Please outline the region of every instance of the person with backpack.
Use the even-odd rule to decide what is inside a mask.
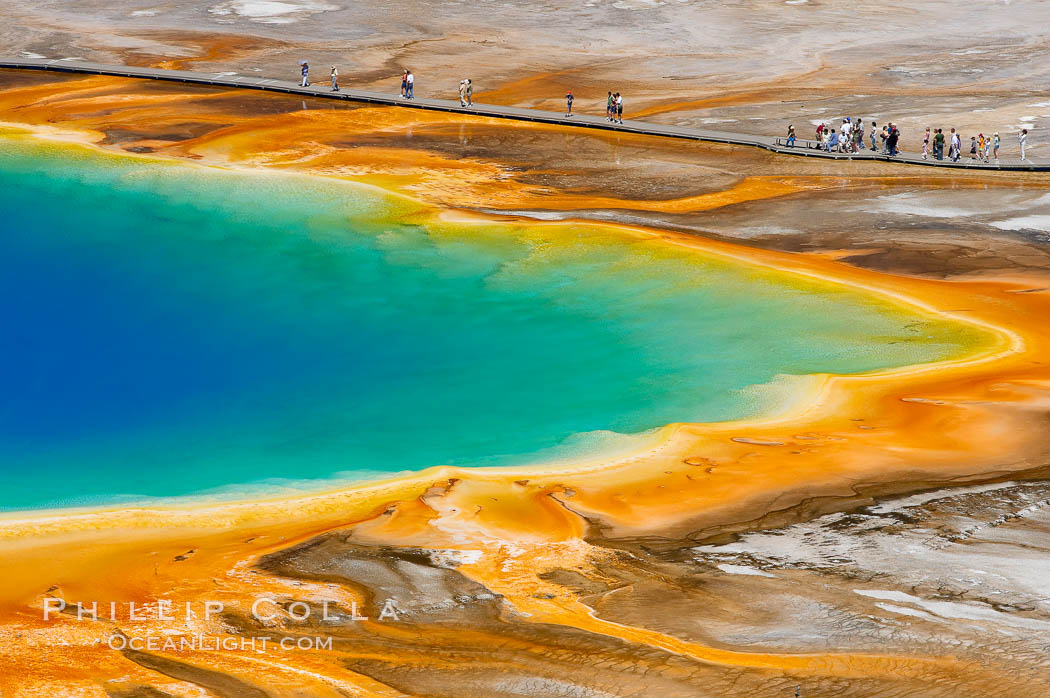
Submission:
[[[466,107],[473,107],[472,99],[473,91],[473,87],[472,80],[468,78],[466,80]]]
[[[566,92],[566,101],[567,107],[565,117],[572,117],[572,109],[574,97],[571,91]]]

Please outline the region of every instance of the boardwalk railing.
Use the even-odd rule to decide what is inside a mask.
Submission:
[[[996,163],[936,161],[901,155],[892,157],[869,151],[861,153],[828,153],[817,147],[807,147],[812,141],[797,141],[795,147],[787,147],[785,138],[724,132],[680,126],[629,120],[620,125],[598,116],[576,114],[570,117],[556,112],[507,106],[476,104],[461,108],[459,101],[428,98],[406,99],[397,95],[364,90],[346,89],[331,91],[328,85],[302,87],[297,82],[242,75],[230,72],[209,73],[118,65],[109,65],[69,59],[0,58],[0,68],[47,71],[158,80],[209,86],[260,90],[317,98],[470,114],[495,118],[601,130],[609,132],[646,135],[754,147],[781,154],[839,160],[883,160],[906,164],[966,169],[1030,171],[1050,171],[1050,165],[1027,162]],[[808,144],[799,148],[798,143]]]

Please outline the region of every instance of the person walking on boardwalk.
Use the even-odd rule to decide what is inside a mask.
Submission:
[[[405,95],[406,99],[414,99],[414,74],[410,71],[406,71],[405,81],[406,87]]]
[[[409,72],[406,68],[403,73],[401,77],[401,81],[400,92],[402,98],[405,98],[407,95],[407,79]]]
[[[466,80],[466,101],[468,108],[473,106],[472,100],[473,90],[472,80],[468,78]]]
[[[984,139],[983,159],[986,163],[990,161],[990,154],[992,146],[992,139],[989,137]]]
[[[978,145],[976,137],[972,135],[971,139],[969,161],[972,162],[977,159],[978,151]]]
[[[873,120],[871,123],[870,139],[871,147],[871,151],[877,152],[878,149],[876,143],[877,127],[877,123]]]
[[[466,94],[466,87],[467,79],[460,80],[458,91],[460,103],[461,107],[467,107]]]
[[[944,142],[945,140],[942,129],[938,128],[934,136],[934,156],[938,161],[943,160],[944,146]]]
[[[574,97],[571,91],[566,92],[566,112],[565,117],[572,117],[572,109]]]
[[[793,125],[789,125],[787,132],[787,139],[786,143],[787,147],[794,147],[796,136],[795,129]]]
[[[612,121],[614,100],[613,94],[610,90],[608,93],[606,109],[606,117],[608,121]]]
[[[1027,129],[1022,129],[1018,137],[1021,158],[1022,162],[1026,160],[1026,151],[1027,136],[1028,132]]]
[[[922,159],[924,160],[928,159],[928,155],[931,137],[931,131],[930,127],[927,127],[924,134],[922,152]]]
[[[309,65],[307,61],[303,60],[304,61],[300,61],[301,71],[301,81],[300,86],[305,87],[309,86]]]
[[[889,127],[889,133],[887,139],[888,156],[896,156],[898,153],[898,145],[900,134],[899,129],[891,123]]]
[[[977,160],[985,160],[984,155],[986,148],[986,140],[982,132],[978,134],[977,139]]]
[[[615,102],[616,110],[616,115],[618,123],[622,125],[623,123],[623,112],[624,110],[623,97],[620,93],[616,93],[616,98]]]
[[[996,131],[993,136],[993,157],[998,164],[999,160],[1000,136]]]
[[[859,116],[856,120],[856,124],[854,140],[854,152],[858,153],[864,150],[864,122]]]
[[[339,91],[338,80],[338,72],[336,66],[332,65],[330,75],[331,87],[331,91],[335,92]]]
[[[957,162],[961,156],[961,140],[959,135],[953,127],[951,130],[949,157],[953,162]]]

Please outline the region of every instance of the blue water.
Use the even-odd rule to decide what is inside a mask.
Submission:
[[[498,465],[529,463],[616,441],[586,437],[590,432],[636,434],[676,421],[712,421],[745,416],[772,407],[754,387],[783,374],[862,371],[948,357],[979,340],[970,330],[914,316],[897,307],[830,285],[817,285],[579,226],[567,230],[541,226],[413,224],[414,206],[362,188],[310,177],[237,173],[121,157],[12,137],[0,139],[0,306],[5,328],[0,363],[5,398],[0,409],[0,510],[98,504],[213,492],[236,496],[290,486],[313,487],[439,464]]]

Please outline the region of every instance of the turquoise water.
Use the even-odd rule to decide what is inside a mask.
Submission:
[[[977,340],[969,330],[925,319],[837,286],[813,284],[579,226],[561,230],[541,226],[408,224],[411,206],[362,187],[302,176],[246,174],[114,156],[18,138],[0,139],[0,304],[7,332],[0,353],[5,399],[0,410],[0,509],[18,509],[122,502],[205,493],[235,496],[288,487],[315,487],[439,464],[498,465],[529,463],[616,443],[615,434],[638,434],[675,421],[713,421],[746,416],[771,407],[759,386],[785,374],[863,371],[949,357]]]

